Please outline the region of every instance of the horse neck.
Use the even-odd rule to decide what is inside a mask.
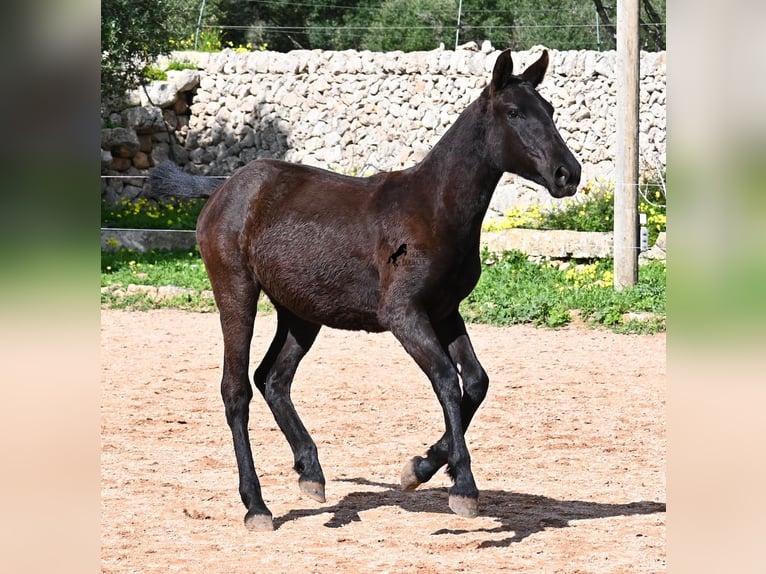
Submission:
[[[482,119],[481,101],[477,100],[469,105],[421,162],[414,169],[427,184],[422,188],[431,190],[428,200],[432,202],[434,213],[434,221],[444,222],[449,232],[456,232],[478,234],[483,219],[488,209],[492,195],[502,175],[502,171],[493,166],[488,157],[486,146],[486,127]]]

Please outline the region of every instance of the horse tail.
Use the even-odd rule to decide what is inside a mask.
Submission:
[[[150,173],[150,185],[151,195],[159,199],[171,197],[187,199],[207,198],[222,184],[222,180],[215,178],[207,178],[186,173],[180,167],[169,161],[165,161],[156,166]]]

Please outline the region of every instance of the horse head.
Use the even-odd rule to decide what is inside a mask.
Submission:
[[[484,94],[488,116],[487,142],[492,160],[497,168],[519,175],[545,187],[553,197],[559,198],[574,195],[580,182],[581,166],[563,140],[553,121],[553,106],[539,94],[536,88],[544,78],[548,65],[548,52],[544,51],[537,61],[524,70],[520,75],[514,75],[510,49],[499,54],[494,67],[492,79]]]

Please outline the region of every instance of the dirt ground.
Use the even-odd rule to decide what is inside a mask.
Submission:
[[[255,458],[266,501],[274,515],[275,532],[248,532],[243,525],[244,508],[238,496],[236,464],[219,393],[222,347],[217,315],[175,311],[129,312],[102,309],[101,344],[102,386],[102,573],[182,572],[212,574],[222,572],[316,573],[343,572],[441,573],[445,572],[644,573],[665,572],[666,335],[630,336],[572,326],[561,330],[469,325],[474,347],[490,377],[490,391],[467,435],[473,469],[480,492],[480,517],[460,518],[447,509],[448,478],[442,471],[412,494],[399,491],[398,480],[405,461],[423,452],[444,431],[441,410],[426,378],[391,336],[324,330],[297,373],[293,393],[295,405],[316,442],[327,481],[327,503],[321,504],[300,496],[289,448],[259,395],[252,401],[250,426]],[[274,332],[275,316],[258,316],[253,347],[253,368],[264,352]]]

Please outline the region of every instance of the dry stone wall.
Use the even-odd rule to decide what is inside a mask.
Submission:
[[[102,133],[102,173],[109,175],[140,175],[164,159],[170,158],[191,172],[206,175],[229,175],[253,158],[274,157],[358,175],[408,167],[421,159],[488,82],[498,52],[485,43],[482,48],[403,53],[306,51],[240,53],[228,50],[218,53],[178,52],[169,59],[194,63],[197,69],[170,73],[168,82],[152,82],[145,92],[130,94],[125,108],[110,115],[111,123],[121,125]],[[616,84],[615,77],[615,52],[550,50],[551,64],[539,91],[553,104],[561,134],[582,164],[584,180],[614,177]],[[640,104],[640,158],[643,170],[665,169],[665,52],[641,55]],[[491,208],[499,213],[512,205],[550,202],[545,190],[508,174],[501,182]],[[146,194],[145,179],[106,179],[102,190],[109,200]],[[541,48],[512,54],[517,71],[536,60]]]

